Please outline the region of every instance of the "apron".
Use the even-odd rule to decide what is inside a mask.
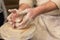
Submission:
[[[48,12],[40,15],[36,17],[35,22],[37,26],[37,29],[34,36],[31,40],[60,40],[60,11],[58,10],[55,10]],[[50,0],[37,0],[37,6],[39,6],[49,1]]]

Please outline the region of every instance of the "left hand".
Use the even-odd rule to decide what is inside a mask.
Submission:
[[[17,21],[21,21],[22,20],[22,16],[21,16],[18,14],[22,11],[21,10],[13,9],[9,9],[11,10],[7,10],[12,13],[7,17],[8,22],[12,25],[15,26],[15,20],[19,18],[20,20]]]

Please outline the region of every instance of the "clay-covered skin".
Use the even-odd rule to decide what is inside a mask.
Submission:
[[[24,21],[23,20],[23,19],[27,13],[29,11],[27,9],[23,11],[20,11],[16,9],[11,9],[8,11],[12,13],[7,17],[8,22],[13,25],[14,28],[25,28],[20,26],[20,22]]]

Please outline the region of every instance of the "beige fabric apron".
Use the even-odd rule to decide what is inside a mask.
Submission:
[[[60,22],[60,16],[53,16],[45,15],[47,16],[44,15],[40,15],[42,16],[38,16],[35,21],[37,25],[37,29],[34,36],[31,40],[60,40],[60,25],[59,20]]]
[[[36,17],[35,21],[37,25],[37,29],[35,35],[31,40],[60,40],[60,17],[59,17],[56,15],[60,15],[60,11],[58,10],[53,10],[55,11],[51,11],[47,13],[39,15],[40,16]],[[37,0],[37,6],[39,6],[49,1],[50,0]],[[54,16],[55,14],[56,16]],[[56,0],[56,1],[57,1],[58,0]]]

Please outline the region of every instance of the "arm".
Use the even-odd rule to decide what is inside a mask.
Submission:
[[[34,9],[34,14],[32,15],[33,17],[38,15],[41,14],[51,11],[58,9],[57,5],[53,2],[51,1],[48,2],[42,5],[35,8]]]
[[[33,5],[33,1],[31,0],[19,0],[19,10],[23,10],[27,8],[31,8]]]

